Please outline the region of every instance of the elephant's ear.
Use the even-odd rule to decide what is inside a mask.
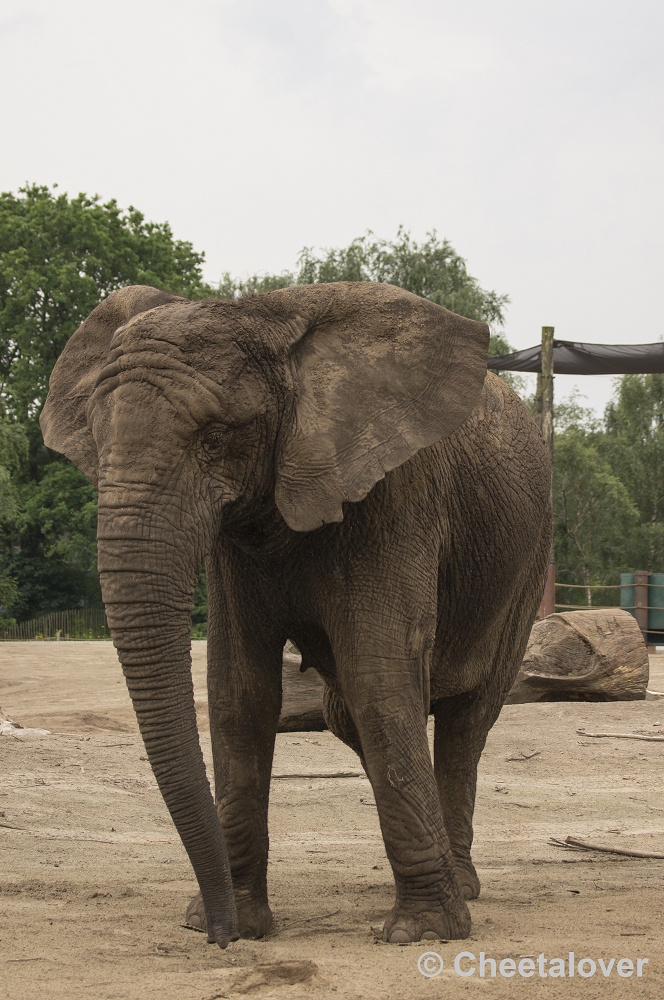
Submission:
[[[141,312],[174,301],[182,301],[181,298],[149,286],[137,285],[123,288],[112,293],[97,306],[70,338],[59,357],[50,376],[48,396],[40,417],[40,423],[45,443],[48,447],[65,455],[96,485],[98,476],[98,457],[95,443],[86,421],[86,408],[98,376],[105,364],[113,336],[119,328]]]
[[[339,283],[287,289],[264,296],[289,302],[292,330],[305,330],[292,347],[291,360],[296,386],[295,420],[285,433],[277,456],[276,503],[287,524],[294,530],[307,531],[343,519],[342,502],[361,500],[386,473],[408,460],[421,449],[454,432],[477,405],[486,375],[489,333],[487,325],[469,320],[392,285],[367,283]]]

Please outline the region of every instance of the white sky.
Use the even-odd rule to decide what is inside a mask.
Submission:
[[[140,208],[151,221],[170,221],[175,234],[207,253],[206,277],[214,282],[225,269],[236,275],[292,268],[301,246],[342,246],[368,229],[390,239],[401,222],[419,240],[432,228],[451,241],[483,286],[511,294],[505,333],[517,349],[536,343],[543,324],[554,325],[559,338],[611,343],[652,342],[664,335],[659,299],[664,271],[664,132],[663,81],[664,3],[655,0],[278,0],[0,0],[0,189],[15,190],[25,182],[56,183],[72,195],[82,190]],[[575,382],[598,408],[610,397],[612,379],[557,377],[556,394],[564,396]]]

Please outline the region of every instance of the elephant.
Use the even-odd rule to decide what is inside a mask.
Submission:
[[[45,444],[68,457],[98,487],[98,567],[106,613],[153,773],[194,869],[201,893],[189,905],[188,920],[223,948],[239,937],[260,938],[274,926],[267,891],[269,789],[281,695],[282,651],[290,639],[325,681],[324,709],[328,728],[358,754],[373,788],[384,844],[395,880],[395,901],[382,930],[386,942],[464,938],[471,932],[468,901],[479,894],[479,881],[471,859],[472,823],[479,756],[518,670],[542,592],[551,544],[550,467],[543,440],[527,409],[502,379],[487,370],[488,327],[392,285],[367,282],[343,282],[283,288],[230,301],[212,298],[194,301],[147,286],[129,286],[110,293],[71,336],[54,367],[41,421]],[[210,791],[197,731],[191,676],[190,621],[194,589],[204,563],[209,595],[208,686],[215,796]],[[433,763],[426,732],[429,714],[435,718]]]

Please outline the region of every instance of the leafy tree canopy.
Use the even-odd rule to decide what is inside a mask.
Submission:
[[[434,230],[420,244],[401,226],[394,241],[380,239],[370,232],[353,240],[347,247],[316,252],[313,248],[304,248],[300,254],[296,270],[283,272],[279,275],[256,274],[245,280],[235,279],[226,272],[222,277],[217,294],[228,299],[245,294],[262,292],[291,285],[341,281],[373,281],[393,284],[433,301],[461,315],[500,326],[504,323],[504,312],[509,296],[482,289],[477,280],[468,273],[465,261],[445,239],[440,240]]]
[[[629,563],[633,538],[639,524],[639,513],[625,485],[615,473],[608,457],[603,426],[592,411],[582,407],[577,396],[557,407],[554,458],[554,526],[557,581],[590,586],[596,584],[617,582],[618,573]],[[571,591],[558,593],[558,599],[573,604],[578,602],[579,594]],[[618,597],[617,592],[606,591],[596,603],[609,604]],[[589,606],[592,602],[592,591],[588,588],[583,598]]]
[[[19,504],[16,486],[11,473],[16,474],[27,456],[27,438],[20,424],[0,418],[0,538],[13,524],[19,512]],[[2,550],[0,546],[0,628],[5,628],[14,623],[15,619],[10,616],[6,610],[15,603],[18,593],[16,582],[8,570],[6,562],[2,557]]]
[[[127,284],[144,283],[198,298],[213,293],[202,279],[203,254],[195,251],[190,242],[175,240],[168,224],[147,222],[142,213],[131,207],[124,212],[113,199],[106,203],[82,193],[73,198],[43,186],[30,185],[16,193],[0,193],[0,627],[6,627],[12,618],[27,619],[49,611],[101,604],[96,568],[96,492],[86,478],[61,456],[44,449],[37,421],[46,396],[49,374],[66,341],[89,312],[110,292]]]
[[[203,254],[197,253],[189,242],[175,240],[167,223],[147,223],[142,213],[132,207],[123,212],[114,200],[102,204],[98,198],[80,194],[74,199],[43,186],[33,185],[20,189],[19,193],[0,193],[0,406],[12,417],[33,423],[44,402],[51,368],[70,335],[102,298],[121,286],[136,283],[148,284],[196,297],[210,293],[202,278]]]
[[[639,569],[660,572],[664,571],[664,375],[623,375],[615,381],[616,398],[607,406],[603,421],[581,406],[577,397],[557,406],[554,457],[554,501],[556,570],[558,582],[590,585],[618,583],[620,573]],[[618,591],[589,591],[585,596],[585,603],[618,604]],[[566,603],[577,603],[580,592],[566,591],[558,590],[558,599]]]
[[[606,435],[601,449],[610,463],[613,471],[625,485],[639,513],[640,529],[633,541],[633,556],[638,568],[659,572],[664,571],[664,375],[660,374],[626,375],[616,380],[616,398],[606,409]]]

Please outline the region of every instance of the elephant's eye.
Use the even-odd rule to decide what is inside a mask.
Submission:
[[[219,449],[223,445],[225,436],[222,430],[215,430],[207,433],[203,439],[203,444],[207,451],[214,451]]]

